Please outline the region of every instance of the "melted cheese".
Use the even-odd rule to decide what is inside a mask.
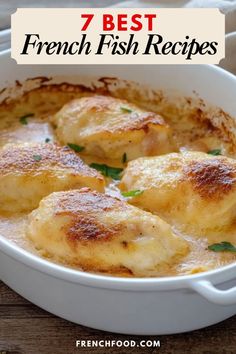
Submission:
[[[150,100],[140,90],[134,91],[129,88],[117,91],[117,96],[123,101],[126,97],[125,107],[139,109],[143,112],[154,112],[157,117],[162,116],[165,121],[164,125],[156,131],[159,140],[162,130],[164,134],[163,149],[168,152],[170,147],[172,151],[179,150],[183,151],[194,150],[207,152],[212,149],[219,148],[224,155],[236,158],[235,145],[225,127],[222,131],[213,128],[199,109],[188,107],[178,101],[178,105],[174,106],[162,98]],[[60,137],[52,127],[50,122],[66,103],[70,106],[70,101],[83,97],[93,96],[92,92],[76,86],[70,87],[68,91],[65,84],[61,86],[43,87],[29,92],[16,100],[0,105],[0,147],[10,143],[44,143],[49,137],[51,142],[60,142]],[[160,262],[160,257],[154,270],[145,272],[133,265],[122,263],[120,257],[119,264],[123,264],[123,268],[111,268],[110,258],[105,272],[113,275],[134,276],[127,270],[134,266],[134,272],[138,271],[141,276],[162,276],[186,274],[199,272],[215,268],[236,261],[235,254],[228,252],[212,252],[207,249],[208,244],[221,241],[228,241],[235,244],[236,236],[236,229],[233,224],[228,230],[224,229],[217,232],[209,232],[205,234],[182,230],[181,233],[177,222],[170,222],[172,229],[186,241],[189,249],[185,255],[179,258],[174,255],[177,250],[170,242],[170,253],[164,253],[168,262]],[[76,269],[81,268],[76,259],[59,257],[59,245],[57,259],[43,249],[37,249],[32,241],[26,237],[26,231],[29,225],[28,213],[21,213],[15,212],[10,214],[0,211],[0,233],[7,238],[21,247],[42,256]],[[124,149],[116,156],[109,155],[104,159],[104,154],[88,155],[79,156],[88,164],[94,162],[107,164],[113,166],[125,168],[126,164],[122,163],[120,157]],[[117,197],[126,202],[131,201],[121,196],[117,183],[108,179],[106,183],[105,193]],[[31,113],[35,114],[29,118],[27,125],[22,125],[18,119],[22,116]],[[87,270],[99,272],[100,267],[97,268],[91,263]],[[108,141],[105,132],[101,131],[99,141],[103,139]],[[34,201],[33,191],[37,190],[33,187],[32,192],[28,191],[30,198]],[[138,150],[133,156],[143,156],[143,151]],[[129,132],[128,125],[124,135],[125,142]],[[17,208],[21,209],[20,200],[16,201]],[[23,185],[19,184],[19,192],[24,190]],[[128,111],[122,119],[130,118]],[[65,175],[70,189],[70,184],[67,172]],[[140,253],[140,264],[144,267],[143,260]],[[87,178],[85,178],[82,185],[86,185]],[[12,193],[17,195],[17,190],[13,189]],[[74,142],[65,140],[65,144]],[[115,151],[125,145],[121,145]],[[169,215],[163,215],[166,219]],[[172,253],[173,257],[167,257]],[[128,159],[132,158],[132,153]],[[7,191],[11,191],[10,186]],[[167,142],[168,138],[172,141]],[[168,237],[167,242],[171,241]]]
[[[0,210],[11,212],[22,212],[35,209],[42,198],[54,191],[71,189],[75,189],[83,186],[87,186],[100,191],[104,191],[104,180],[101,174],[95,170],[89,167],[68,147],[63,147],[50,143],[26,143],[22,144],[6,144],[0,151]]]
[[[227,157],[219,156],[214,156],[200,152],[185,152],[183,153],[174,153],[152,158],[140,158],[129,163],[121,182],[121,188],[125,190],[143,190],[142,194],[136,197],[132,198],[131,203],[162,216],[168,220],[171,224],[178,225],[182,230],[199,235],[209,235],[209,233],[213,233],[218,236],[218,240],[220,241],[222,233],[232,228],[236,217],[235,209],[236,187],[236,161]]]
[[[52,118],[52,122],[56,125],[56,133],[58,138],[61,143],[65,144],[69,142],[77,144],[85,148],[84,152],[87,154],[104,158],[122,159],[122,156],[126,153],[128,160],[147,155],[157,155],[171,151],[170,140],[171,129],[165,122],[163,118],[155,113],[146,111],[141,109],[135,105],[119,99],[106,96],[91,96],[74,100],[68,103]]]
[[[125,202],[112,197],[85,189],[80,190],[54,193],[40,201],[39,208],[32,212],[29,218],[29,223],[27,234],[38,249],[50,255],[52,259],[76,264],[84,269],[91,271],[107,271],[111,273],[127,270],[126,271],[136,276],[151,275],[158,271],[161,264],[175,263],[180,257],[186,255],[188,248],[187,242],[173,234],[169,225],[156,216],[129,205]]]

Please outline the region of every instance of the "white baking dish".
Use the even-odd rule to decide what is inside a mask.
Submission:
[[[236,314],[236,263],[216,270],[189,276],[137,279],[119,278],[96,275],[74,270],[56,265],[27,252],[0,236],[0,279],[17,292],[35,304],[57,315],[74,322],[98,329],[127,334],[140,334],[144,335],[177,333],[197,329],[216,323]],[[124,79],[137,81],[154,88],[173,89],[178,89],[185,95],[191,96],[194,89],[204,99],[211,103],[221,107],[236,118],[236,105],[235,101],[236,87],[236,78],[219,68],[211,66],[18,66],[10,57],[9,52],[0,54],[0,87],[5,87],[15,81],[37,76],[50,76],[54,75],[75,76],[79,74],[88,75],[120,77]]]

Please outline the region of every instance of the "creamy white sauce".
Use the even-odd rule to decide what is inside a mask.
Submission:
[[[32,92],[28,97],[8,106],[0,106],[0,146],[10,143],[23,142],[45,142],[46,139],[56,140],[53,130],[48,121],[48,117],[55,112],[67,101],[72,98],[72,94],[61,94],[57,97],[55,92],[41,95],[40,92]],[[201,237],[197,238],[190,235],[181,234],[189,242],[190,250],[189,254],[178,263],[171,266],[165,266],[161,267],[156,276],[176,275],[192,273],[198,272],[218,267],[236,260],[235,254],[217,253],[211,252],[207,250],[209,239]],[[223,152],[227,153],[228,149],[228,145],[223,143],[219,137],[215,136],[207,137],[207,132],[198,125],[183,118],[181,122],[179,117],[169,114],[167,120],[174,130],[174,137],[178,148],[185,149],[192,149],[204,151],[217,147],[221,148]],[[2,215],[0,218],[0,234],[15,243],[19,246],[31,252],[37,253],[37,251],[29,240],[25,237],[25,231],[28,215],[15,215],[10,217]],[[123,200],[127,199],[122,196],[118,187],[119,182],[109,180],[106,189],[106,193]],[[110,160],[106,161],[92,157],[85,157],[81,156],[88,164],[92,162],[104,163],[118,167],[126,167],[121,162]],[[22,125],[19,121],[19,117],[32,111],[35,116],[28,119],[28,125]],[[228,235],[228,240],[235,240],[235,232]],[[194,139],[194,133],[201,137]],[[156,107],[151,106],[152,110]]]

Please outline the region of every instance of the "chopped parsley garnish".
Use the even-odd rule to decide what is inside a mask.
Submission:
[[[91,165],[90,163],[90,167],[94,168],[99,171],[106,177],[110,177],[115,180],[119,180],[121,177],[120,175],[123,170],[122,168],[111,167],[105,164],[92,163]]]
[[[216,252],[220,252],[224,251],[231,252],[236,252],[236,247],[231,244],[232,243],[225,241],[221,241],[223,242],[213,244],[209,246],[208,247],[209,250]]]
[[[127,155],[125,152],[122,157],[122,163],[126,163],[127,161]]]
[[[122,110],[120,111],[123,111],[125,113],[132,113],[133,111],[129,108],[123,106],[119,108]]]
[[[67,146],[76,152],[80,152],[84,150],[86,148],[84,147],[76,144],[70,143],[68,143]]]
[[[122,196],[127,197],[133,197],[141,195],[143,192],[142,190],[133,190],[126,192],[122,192],[122,194],[121,192]]]
[[[207,153],[211,155],[216,156],[221,155],[221,149],[214,149],[207,152]]]
[[[42,156],[40,155],[33,155],[33,159],[36,161],[40,161],[42,158]]]
[[[27,125],[28,123],[28,119],[26,119],[34,116],[34,113],[29,113],[27,114],[26,114],[19,118],[19,120],[22,125]]]
[[[45,141],[45,143],[48,143],[52,140],[50,138],[46,138]]]

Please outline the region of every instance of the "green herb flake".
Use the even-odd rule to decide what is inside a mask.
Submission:
[[[211,155],[216,156],[221,155],[221,149],[214,149],[207,152],[207,153]]]
[[[122,168],[118,168],[109,166],[105,164],[103,164],[93,163],[89,166],[101,172],[105,177],[109,177],[115,180],[119,180],[121,177],[120,175],[123,170]]]
[[[26,114],[19,118],[19,120],[22,125],[27,125],[28,123],[28,119],[26,119],[34,116],[34,113],[29,113],[27,114]]]
[[[122,196],[127,197],[135,197],[140,195],[144,192],[141,190],[133,190],[126,192],[122,192],[122,194],[121,192]]]
[[[123,111],[125,113],[131,113],[134,111],[130,109],[130,108],[122,106],[121,108],[120,106],[121,111]]]
[[[127,155],[125,152],[122,157],[122,162],[124,165],[127,161]]]
[[[52,140],[50,138],[46,138],[45,141],[45,143],[48,143]]]
[[[76,152],[80,152],[84,150],[86,148],[84,147],[76,144],[70,143],[68,143],[67,146]]]
[[[33,159],[36,161],[38,161],[42,160],[42,156],[40,155],[33,155]]]
[[[236,252],[236,247],[231,244],[232,243],[225,241],[221,241],[223,242],[213,244],[209,246],[208,247],[209,250],[216,252],[220,252],[224,251],[231,252]]]

